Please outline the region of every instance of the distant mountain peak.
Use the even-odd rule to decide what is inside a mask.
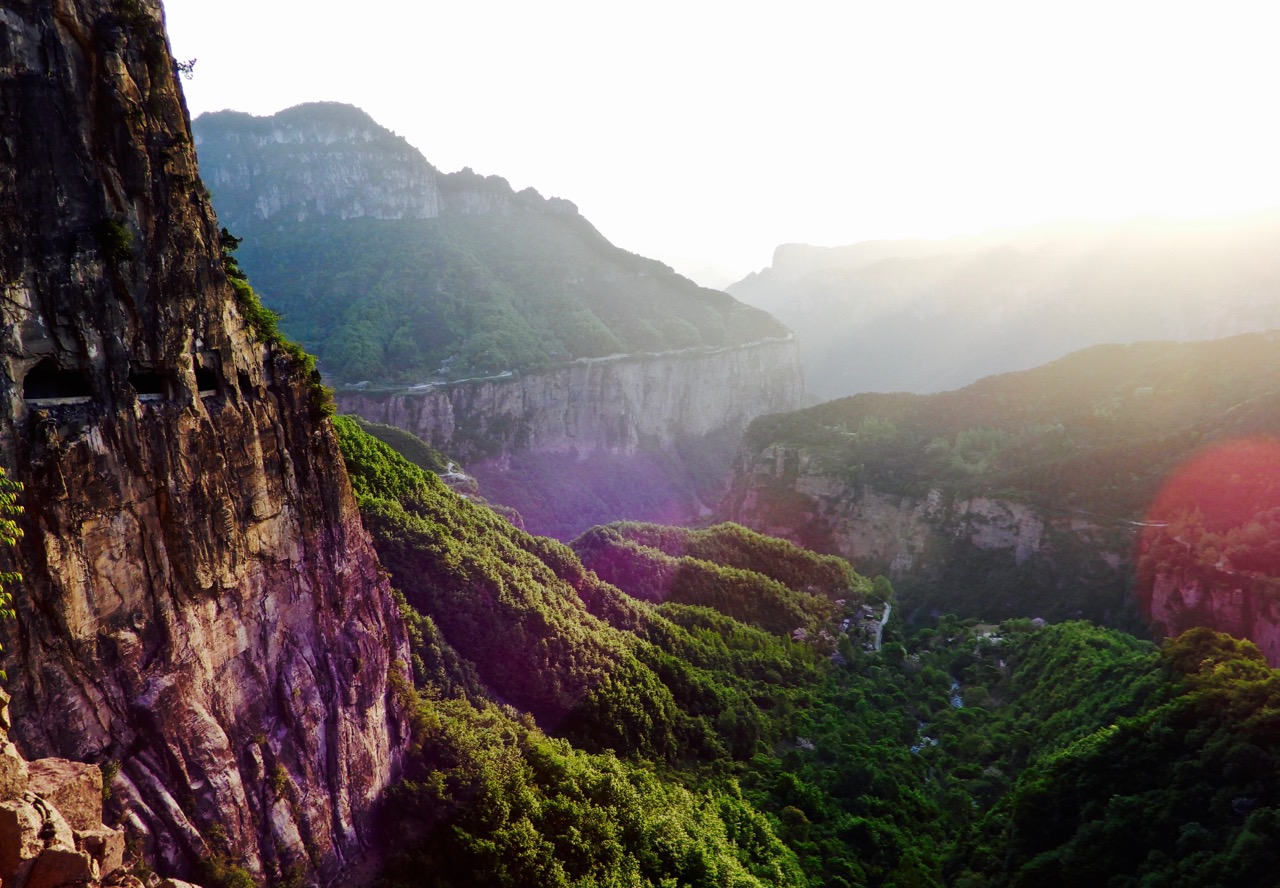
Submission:
[[[264,222],[328,219],[430,219],[445,215],[468,215],[534,213],[578,213],[575,204],[558,198],[547,199],[530,187],[517,193],[503,177],[481,175],[468,168],[453,174],[442,173],[405,139],[381,125],[359,107],[336,102],[315,102],[298,105],[265,117],[234,111],[206,112],[194,121],[193,128],[206,182],[218,196],[219,216],[237,231]]]

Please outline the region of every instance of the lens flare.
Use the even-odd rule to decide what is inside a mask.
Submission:
[[[1137,552],[1139,603],[1158,636],[1175,636],[1192,627],[1203,626],[1255,641],[1273,666],[1280,665],[1280,441],[1267,438],[1247,438],[1212,447],[1177,469],[1164,484],[1149,510]]]

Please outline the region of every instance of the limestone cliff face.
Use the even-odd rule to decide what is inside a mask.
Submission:
[[[1206,626],[1239,638],[1247,638],[1257,645],[1273,668],[1280,667],[1280,601],[1268,590],[1274,581],[1269,578],[1226,570],[1184,570],[1165,567],[1140,585],[1141,605],[1150,618],[1157,637],[1174,637],[1194,627]]]
[[[803,403],[804,389],[795,340],[783,338],[734,347],[578,361],[541,372],[380,393],[350,391],[338,393],[340,410],[411,431],[462,462],[474,473],[486,498],[515,509],[530,532],[570,539],[593,525],[621,519],[682,523],[705,516],[723,494],[732,456],[746,424],[757,415],[793,409]]]
[[[179,873],[219,852],[260,875],[315,871],[331,875],[362,852],[375,797],[392,777],[405,739],[388,683],[393,660],[403,656],[404,634],[353,500],[332,433],[313,411],[307,380],[287,355],[259,343],[242,318],[221,267],[216,225],[196,172],[188,123],[156,0],[13,0],[0,11],[0,458],[25,485],[25,538],[12,556],[23,574],[5,653],[18,742],[24,753],[121,764],[111,802],[160,869]]]
[[[596,451],[631,454],[642,447],[669,446],[679,437],[704,435],[729,426],[740,428],[757,415],[793,409],[801,404],[804,393],[795,340],[790,338],[760,342],[740,347],[578,361],[542,372],[416,388],[407,392],[383,394],[348,391],[338,393],[339,409],[410,431],[444,452],[471,461],[529,451],[587,454]]]
[[[957,497],[934,488],[920,497],[881,492],[855,480],[826,473],[802,447],[774,443],[753,456],[740,454],[728,495],[720,507],[723,517],[761,532],[791,540],[811,548],[848,557],[861,572],[883,572],[896,583],[983,585],[994,568],[1025,578],[1025,599],[1015,590],[990,589],[990,616],[1107,616],[1063,597],[1061,612],[1049,611],[1031,586],[1054,577],[1066,585],[1085,579],[1123,587],[1133,543],[1129,531],[1012,499],[981,496]]]
[[[310,103],[263,118],[229,110],[202,116],[196,127],[196,145],[210,175],[209,186],[218,193],[220,214],[240,225],[271,221],[304,221],[318,218],[429,219],[444,215],[535,212],[577,213],[571,201],[543,198],[530,188],[516,194],[500,176],[482,177],[469,170],[443,175],[402,138],[391,133],[359,109],[338,103]]]

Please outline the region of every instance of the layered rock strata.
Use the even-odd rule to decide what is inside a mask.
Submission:
[[[287,352],[263,343],[246,322],[222,269],[217,228],[195,166],[189,124],[156,0],[14,0],[0,10],[0,462],[26,486],[23,542],[4,558],[22,573],[5,659],[15,703],[14,738],[26,754],[119,764],[110,805],[158,868],[179,875],[214,857],[259,876],[337,872],[367,847],[372,806],[394,774],[405,737],[388,681],[395,660],[405,656],[403,630],[356,509],[333,435],[317,411],[306,372]]]
[[[594,451],[631,454],[644,447],[667,447],[682,436],[705,435],[727,427],[742,428],[757,415],[794,409],[803,403],[804,387],[795,339],[781,338],[735,347],[599,359],[583,359],[548,371],[420,387],[408,391],[375,393],[348,391],[338,393],[339,408],[367,419],[408,430],[439,449],[470,463],[524,451],[589,454]]]
[[[916,496],[888,493],[826,471],[803,447],[775,443],[754,454],[740,454],[729,493],[721,505],[721,516],[766,534],[788,539],[814,550],[843,555],[864,573],[882,573],[903,586],[987,586],[989,615],[1077,617],[1111,620],[1136,616],[1127,592],[1135,537],[1129,523],[1105,522],[1008,498],[951,495],[935,489]],[[1045,584],[1062,589],[1067,594],[1046,596]],[[990,575],[996,568],[1006,577],[997,584]],[[1047,598],[1053,598],[1055,610],[1045,611]]]
[[[626,518],[681,524],[706,516],[724,491],[733,453],[748,421],[762,414],[794,409],[803,403],[804,389],[795,340],[782,338],[733,347],[578,361],[550,370],[381,393],[349,391],[338,393],[341,410],[405,429],[465,462],[487,497],[517,511],[530,532],[570,539],[593,525]]]

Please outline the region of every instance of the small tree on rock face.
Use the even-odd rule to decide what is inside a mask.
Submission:
[[[23,536],[22,531],[15,519],[22,513],[22,507],[18,501],[18,496],[23,488],[22,483],[8,477],[4,470],[0,467],[0,543],[12,546]],[[0,619],[13,618],[15,614],[13,607],[13,599],[10,587],[21,580],[21,575],[16,572],[0,572]],[[0,679],[6,678],[4,672],[0,669]]]

